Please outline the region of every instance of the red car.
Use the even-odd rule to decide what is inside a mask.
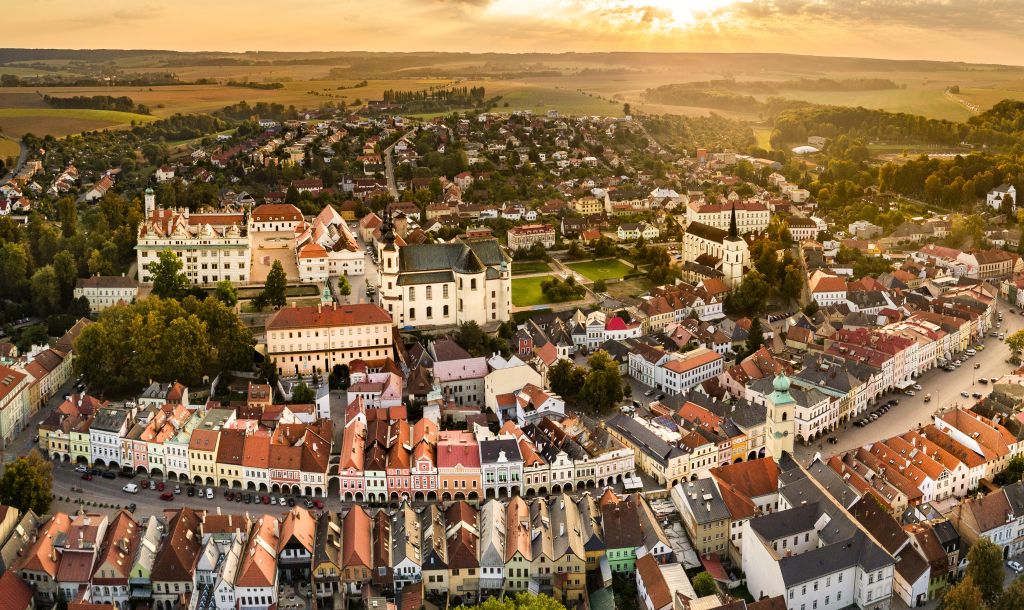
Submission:
[[[316,508],[319,509],[323,509],[324,505],[322,501],[319,499],[314,499],[313,501]]]
[[[84,480],[91,480],[93,479],[93,475],[89,473],[85,473],[81,475],[81,479]]]
[[[161,492],[165,490],[165,483],[163,482],[158,482],[156,485],[156,489]]]
[[[171,501],[175,498],[173,492],[167,491],[165,492],[164,492],[160,495],[160,499],[166,501]]]
[[[269,496],[265,495],[261,498],[263,504],[270,504],[270,500]]]

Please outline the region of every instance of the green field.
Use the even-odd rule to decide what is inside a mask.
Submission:
[[[645,277],[636,277],[625,281],[609,283],[607,287],[607,292],[609,296],[615,299],[635,298],[649,291],[653,287],[653,283]]]
[[[525,261],[521,262],[514,262],[512,266],[513,276],[537,273],[547,273],[551,271],[551,269],[548,263],[543,261]]]
[[[593,281],[613,279],[620,279],[634,270],[631,267],[615,259],[601,259],[593,261],[567,264],[570,268]]]
[[[543,293],[541,289],[541,284],[547,277],[537,276],[539,277],[520,278],[512,280],[512,305],[519,307],[546,304],[551,302]]]

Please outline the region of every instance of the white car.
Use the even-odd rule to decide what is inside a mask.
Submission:
[[[922,386],[919,384],[915,384],[911,387],[913,387],[913,389],[918,391],[922,390]]]
[[[916,393],[912,390],[908,390],[904,393],[908,396],[914,396],[915,394]]]
[[[205,495],[207,499],[213,499],[214,495],[213,489],[211,488],[207,488],[206,491]]]
[[[1024,571],[1024,567],[1019,563],[1012,560],[1007,562],[1007,566],[1017,574],[1019,574]]]

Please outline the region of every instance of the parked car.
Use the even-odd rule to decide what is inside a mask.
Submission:
[[[92,474],[90,473],[85,473],[81,475],[81,479],[84,480],[92,480],[93,478]]]
[[[130,513],[134,513],[136,511],[137,507],[135,503],[130,503],[125,507]]]
[[[161,491],[161,492],[165,490],[165,483],[163,482],[157,482],[156,487],[157,491]]]
[[[977,392],[973,393],[972,392],[972,397],[976,399],[980,399],[982,398],[982,394]]]
[[[174,492],[177,496],[177,494],[181,494],[181,489],[180,485],[175,485]]]
[[[994,384],[995,383],[997,382],[997,378],[990,378],[989,381]]]
[[[987,379],[985,378],[981,378],[977,381],[981,384],[986,385],[989,383]]]
[[[116,473],[112,471],[103,471],[101,474],[102,477],[106,479],[116,479],[117,477]]]
[[[287,503],[289,507],[294,507],[296,504],[295,498],[290,497],[287,499]]]
[[[652,388],[644,392],[644,396],[649,397],[653,396],[655,392],[656,391]]]
[[[225,492],[225,498],[229,501],[233,500],[235,494],[231,491],[229,490]]]
[[[314,499],[313,502],[316,508],[319,509],[323,509],[324,505],[324,503],[319,499]]]
[[[282,506],[286,506],[287,504],[287,502],[285,498],[284,497],[280,497],[278,500],[279,505]]]
[[[913,389],[918,391],[922,390],[922,386],[919,384],[914,384],[912,387]]]
[[[209,499],[213,499],[214,495],[214,493],[213,488],[207,488],[206,491],[206,498]]]
[[[252,502],[252,498],[251,494],[246,493],[244,497],[244,502],[245,504],[249,504]]]
[[[1019,574],[1024,570],[1024,566],[1023,566],[1015,560],[1011,560],[1007,562],[1007,566],[1017,574]]]
[[[175,498],[173,492],[168,491],[164,491],[160,496],[160,499],[164,501],[171,501]]]
[[[80,473],[86,473],[90,470],[85,466],[80,464],[75,467],[74,471]]]
[[[314,503],[310,499],[306,499],[303,504],[305,508],[310,509],[314,507]]]
[[[265,495],[263,495],[261,499],[263,504],[267,505],[270,504],[271,500],[269,496]]]
[[[915,394],[914,390],[906,390],[905,393],[906,395],[911,396],[915,396]]]
[[[128,483],[122,487],[122,491],[133,494],[137,493],[139,488],[136,484],[132,483]]]
[[[962,397],[967,398],[971,395],[966,391],[963,391],[960,393]]]
[[[195,496],[195,491],[196,491],[194,486],[189,486],[187,490],[187,496],[191,497]]]

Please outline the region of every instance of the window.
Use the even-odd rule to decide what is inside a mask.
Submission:
[[[442,296],[445,300],[449,297],[449,286],[445,283],[442,288]]]
[[[428,319],[432,318],[432,307],[428,306],[426,309],[426,316]]]
[[[415,289],[414,287],[410,287],[408,292],[409,296],[409,300],[415,300]]]
[[[432,286],[427,285],[425,289],[425,298],[428,300],[432,298]]]
[[[471,278],[471,290],[476,290],[477,288],[477,281],[475,278]]]

